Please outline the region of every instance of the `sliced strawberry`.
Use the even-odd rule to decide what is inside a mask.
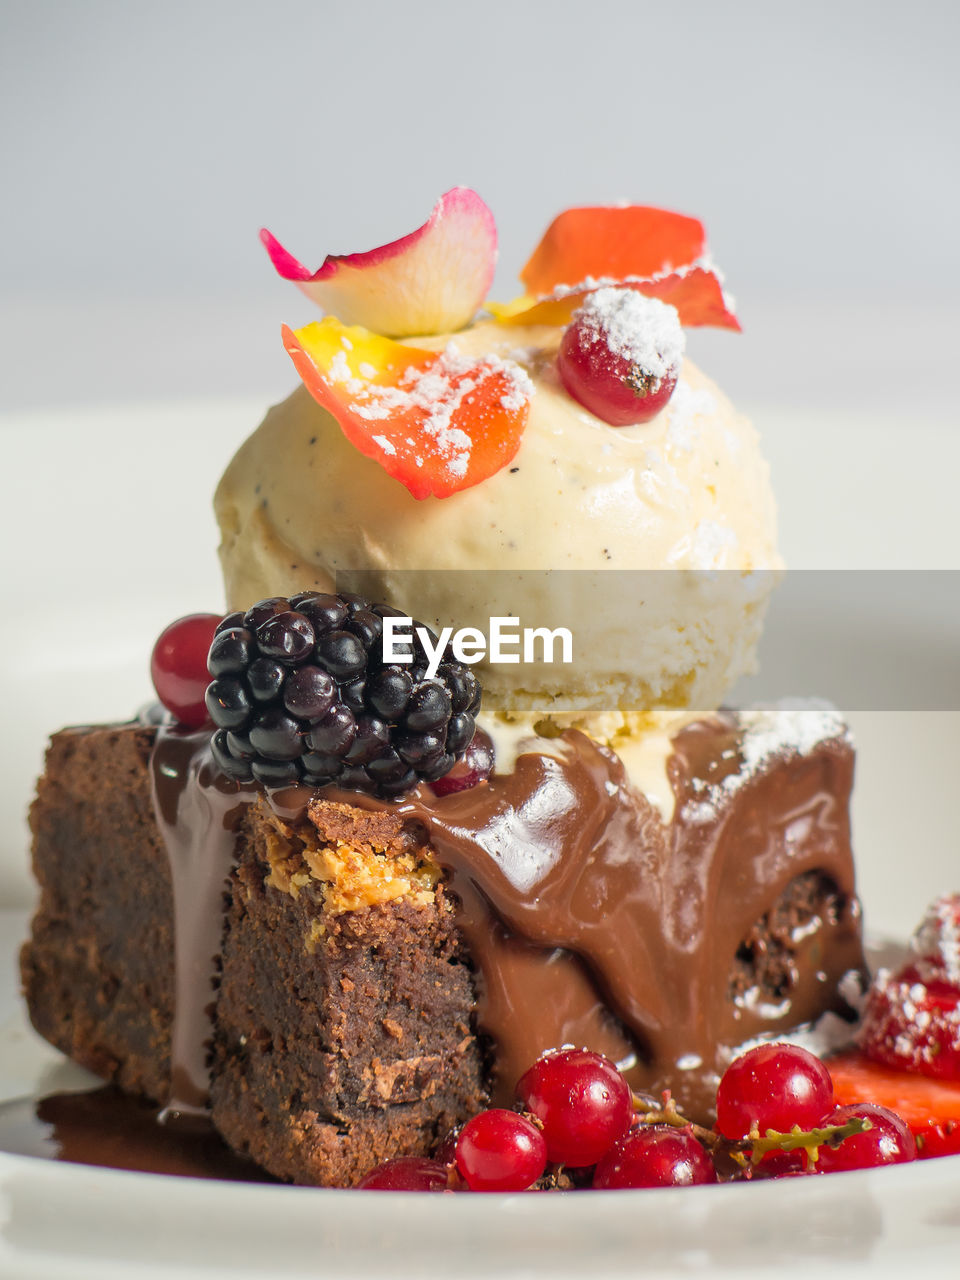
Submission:
[[[913,1073],[892,1069],[870,1060],[862,1052],[852,1051],[830,1059],[827,1063],[834,1085],[835,1100],[839,1106],[869,1101],[886,1107],[902,1117],[916,1137],[920,1158],[960,1153],[960,1083],[935,1080]]]
[[[331,316],[295,331],[283,328],[284,344],[308,390],[336,419],[348,440],[404,485],[415,498],[445,497],[481,482],[508,464],[516,454],[527,419],[533,387],[525,372],[513,362],[491,355],[480,358],[461,356],[451,343],[442,353],[400,344],[358,326],[344,326]]]
[[[915,1133],[919,1158],[933,1158],[943,1156],[960,1154],[960,1120],[949,1120]]]

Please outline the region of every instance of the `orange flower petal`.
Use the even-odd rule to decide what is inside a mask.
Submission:
[[[539,325],[564,326],[569,323],[573,313],[588,291],[584,290],[554,298],[534,299],[527,295],[503,304],[487,301],[484,308],[502,325]]]
[[[488,309],[503,324],[566,324],[588,291],[604,283],[629,287],[675,306],[684,326],[709,325],[740,330],[731,299],[725,294],[720,275],[708,258],[703,225],[694,218],[646,206],[576,208],[563,212],[553,221],[521,274],[529,298],[502,305],[487,304]]]
[[[732,299],[724,291],[721,279],[716,271],[706,266],[695,266],[647,281],[624,281],[627,286],[677,307],[681,324],[688,327],[712,326],[741,331],[741,325],[733,309]]]
[[[519,276],[528,292],[540,297],[555,292],[559,286],[574,287],[590,279],[619,280],[651,277],[691,265],[706,253],[705,231],[698,219],[648,206],[576,208],[564,211],[554,219]]]
[[[459,354],[452,343],[441,353],[397,343],[357,326],[344,326],[332,316],[295,331],[283,327],[284,344],[308,390],[337,420],[347,439],[362,453],[378,462],[388,474],[403,483],[415,498],[445,497],[481,482],[508,464],[515,457],[527,419],[533,387],[527,375],[515,364],[492,355],[476,359]]]
[[[716,273],[704,267],[698,266],[652,279],[631,279],[597,282],[593,283],[611,283],[632,289],[677,307],[681,324],[688,327],[712,326],[741,331],[740,323]],[[535,300],[525,297],[506,304],[487,303],[486,308],[501,325],[566,325],[591,289],[583,288],[562,295]]]

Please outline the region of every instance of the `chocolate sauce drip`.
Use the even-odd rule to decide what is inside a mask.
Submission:
[[[629,782],[617,756],[573,730],[518,759],[514,771],[469,790],[437,799],[426,785],[402,801],[382,802],[355,792],[286,790],[268,796],[275,813],[286,822],[305,822],[308,805],[335,802],[373,809],[388,803],[397,815],[421,826],[459,904],[457,920],[478,973],[477,1027],[494,1045],[493,1093],[496,1101],[509,1102],[516,1079],[544,1050],[566,1043],[589,1046],[619,1061],[633,1087],[653,1092],[669,1087],[690,1116],[709,1121],[724,1051],[760,1034],[779,1034],[818,1017],[826,1008],[849,1012],[836,989],[844,973],[863,969],[847,812],[853,765],[852,749],[839,739],[745,777],[713,811],[701,804],[706,790],[744,771],[741,728],[733,717],[713,717],[679,731],[667,769],[677,804],[669,824]],[[161,728],[152,763],[157,813],[170,854],[175,906],[177,996],[172,1045],[173,1085],[168,1112],[199,1114],[206,1107],[211,1008],[223,928],[224,889],[235,858],[235,833],[256,790],[244,790],[215,773],[204,736]],[[830,908],[795,940],[795,979],[789,991],[765,1000],[763,991],[733,993],[731,978],[739,946],[796,878],[814,871],[831,887]]]
[[[236,1181],[272,1182],[276,1181],[249,1160],[231,1151],[209,1126],[157,1126],[157,1111],[146,1101],[109,1086],[89,1091],[57,1093],[40,1099],[16,1100],[0,1104],[0,1151],[58,1161],[127,1170]]]
[[[226,778],[212,763],[207,732],[188,732],[172,726],[159,726],[150,762],[155,813],[169,855],[174,907],[175,993],[171,1049],[171,1093],[161,1120],[207,1115],[209,1102],[209,1047],[229,875],[236,862],[237,832],[247,805],[255,798],[256,792]]]

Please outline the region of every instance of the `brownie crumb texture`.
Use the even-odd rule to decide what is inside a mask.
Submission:
[[[729,985],[731,998],[740,1003],[747,999],[780,1000],[789,995],[798,982],[798,943],[828,925],[835,925],[847,912],[849,905],[846,896],[841,894],[832,879],[820,872],[812,871],[796,877],[768,912],[757,921],[737,950]]]
[[[480,1055],[472,1025],[475,982],[435,866],[421,840],[388,814],[321,804],[299,825],[282,821],[262,802],[248,808],[238,840],[238,863],[230,878],[219,984],[215,997],[211,1092],[212,1119],[226,1141],[280,1178],[315,1185],[352,1185],[383,1158],[430,1149],[453,1125],[485,1104]],[[174,980],[173,906],[168,857],[154,818],[149,764],[155,729],[130,725],[60,732],[53,738],[31,817],[40,901],[22,957],[23,985],[36,1031],[73,1059],[125,1089],[164,1104],[169,1095]]]
[[[400,1154],[422,1154],[485,1101],[479,1053],[471,1022],[475,1000],[473,978],[436,868],[394,815],[323,803],[311,806],[311,823],[294,831],[279,826],[266,804],[251,806],[243,855],[233,878],[217,1011],[212,1098],[214,1122],[227,1140],[275,1174],[298,1183],[350,1186],[377,1163]]]

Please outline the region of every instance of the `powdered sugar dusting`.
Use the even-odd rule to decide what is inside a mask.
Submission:
[[[725,1066],[752,1049],[771,1042],[787,1043],[801,1047],[821,1058],[849,1048],[854,1040],[857,1023],[828,1009],[818,1020],[792,1029],[772,1031],[743,1042],[732,1049],[721,1050],[721,1062]],[[839,992],[850,1008],[853,1018],[859,1015],[866,1000],[861,975],[854,969],[845,974],[838,985]]]
[[[518,384],[511,387],[509,391],[500,397],[499,403],[503,409],[509,412],[518,412],[523,406],[529,396],[524,388]],[[532,383],[524,371],[520,370],[532,389]]]
[[[746,731],[741,748],[746,769],[755,773],[776,756],[806,755],[822,742],[849,738],[849,731],[839,711],[818,699],[784,699],[771,708],[744,711],[738,716]]]
[[[683,565],[697,572],[708,573],[724,569],[729,563],[729,554],[740,544],[736,532],[727,525],[715,520],[703,519],[696,524],[692,531],[683,535],[667,554],[667,565]]]
[[[515,362],[490,354],[479,359],[461,354],[451,341],[434,363],[426,368],[413,365],[404,370],[395,385],[379,385],[353,376],[344,354],[340,352],[331,360],[328,376],[332,382],[344,385],[353,400],[351,410],[357,416],[371,422],[387,421],[416,409],[424,415],[417,427],[432,439],[435,449],[451,475],[461,479],[468,471],[473,441],[466,432],[452,423],[464,404],[469,405],[488,378],[498,377],[507,388],[497,400],[505,411],[518,413],[533,395],[534,385],[526,372]],[[397,451],[384,435],[371,437],[389,455]],[[422,457],[414,461],[422,467]]]
[[[665,264],[664,268],[647,276],[627,275],[619,278],[606,276],[596,277],[588,275],[577,283],[557,283],[546,297],[559,299],[573,294],[609,286],[647,285],[667,279],[672,276],[683,278],[696,270],[702,270],[713,274],[721,285],[725,302],[732,310],[733,298],[722,288],[725,278],[723,272],[717,267],[709,253],[705,253],[688,263],[675,266],[669,263]]]
[[[716,521],[700,520],[695,529],[690,549],[690,563],[692,568],[699,571],[709,571],[721,568],[727,552],[735,549],[738,544],[738,537],[734,530]]]
[[[716,397],[706,388],[695,390],[683,381],[679,381],[668,405],[668,420],[666,436],[667,447],[689,453],[695,446],[700,436],[699,419],[715,420],[719,410]]]
[[[960,1053],[960,1003],[948,998],[943,988],[944,974],[934,971],[930,978],[938,983],[933,993],[916,969],[909,966],[894,973],[882,968],[877,974],[869,993],[859,1040],[869,1057],[900,1069],[953,1078]]]
[[[338,351],[333,357],[329,365],[328,376],[331,381],[337,384],[346,384],[349,390],[363,385],[359,380],[354,378],[351,369],[344,351]]]
[[[685,336],[675,307],[627,288],[603,287],[589,294],[574,314],[587,341],[603,343],[610,351],[638,368],[653,381],[651,389],[655,391],[664,377],[674,377],[679,369],[685,347]]]
[[[942,967],[944,978],[953,985],[960,988],[960,896],[953,894],[943,894],[932,903],[911,942],[912,952],[922,958],[935,958]]]
[[[737,719],[743,732],[740,744],[741,767],[718,783],[699,782],[697,799],[686,802],[681,815],[687,822],[700,823],[712,821],[741,788],[764,771],[777,759],[807,756],[822,742],[851,740],[849,730],[837,709],[815,699],[784,699],[773,707],[739,712]]]

